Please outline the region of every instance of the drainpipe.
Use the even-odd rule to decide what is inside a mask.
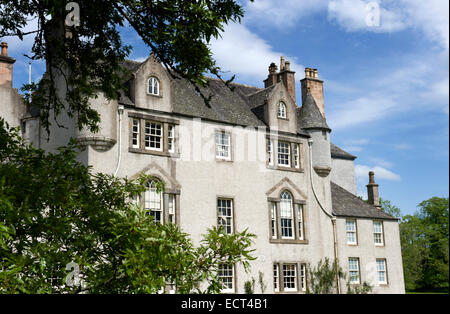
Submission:
[[[310,179],[313,193],[319,205],[322,210],[331,220],[333,228],[333,236],[334,252],[334,256],[336,264],[336,281],[337,293],[340,294],[340,286],[339,277],[337,273],[337,269],[338,267],[337,263],[338,257],[338,249],[337,236],[336,221],[336,217],[330,212],[326,210],[320,201],[316,193],[314,186],[313,177],[312,154],[312,149],[313,139],[309,137],[308,142],[309,149],[310,169]]]
[[[124,107],[123,105],[119,105],[118,108],[118,121],[119,127],[118,146],[118,159],[116,169],[114,173],[114,176],[116,176],[118,172],[120,166],[121,158],[121,142],[122,124],[122,116],[124,111]]]

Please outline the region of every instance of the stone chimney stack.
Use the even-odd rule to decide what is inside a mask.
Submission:
[[[277,71],[278,69],[275,63],[271,63],[269,67],[269,73],[267,79],[265,80],[264,81],[265,88],[269,87],[276,84],[278,81],[278,75]]]
[[[1,46],[0,65],[0,87],[12,87],[13,63],[14,64],[16,60],[8,56],[7,51],[8,45],[6,42],[2,42],[0,46]]]
[[[379,198],[379,188],[378,190],[379,185],[375,183],[375,176],[373,171],[369,171],[369,184],[367,185],[368,199],[369,204],[373,205],[379,209],[381,209]]]
[[[323,81],[319,80],[318,75],[318,70],[311,68],[305,68],[305,78],[301,80],[302,96],[302,103],[304,103],[309,89],[309,91],[313,97],[323,117],[325,118],[324,107],[324,98],[323,85]]]
[[[280,73],[278,74],[279,80],[280,81],[282,81],[287,89],[289,94],[294,102],[295,104],[296,102],[295,85],[295,72],[290,70],[290,62],[288,61],[282,56],[280,62]]]

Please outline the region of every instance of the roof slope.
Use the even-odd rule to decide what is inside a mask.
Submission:
[[[346,159],[351,160],[355,160],[357,157],[343,150],[332,143],[330,143],[330,147],[331,155],[332,158]]]
[[[173,112],[190,116],[214,120],[238,125],[249,126],[264,126],[264,123],[251,111],[243,94],[250,91],[255,91],[258,89],[236,84],[238,92],[231,91],[229,87],[219,80],[208,78],[209,86],[201,91],[208,97],[211,95],[210,107],[206,106],[205,102],[190,83],[183,79],[174,79],[172,82],[172,88]]]
[[[387,220],[398,220],[397,218],[393,217],[378,209],[374,206],[365,202],[359,198],[338,185],[332,182],[331,183],[332,203],[332,207],[333,213],[337,216],[353,217],[362,218],[371,218]]]
[[[321,128],[331,130],[327,124],[325,119],[322,115],[312,95],[309,92],[306,97],[305,101],[300,109],[297,110],[297,120],[298,126],[304,129],[315,128]]]

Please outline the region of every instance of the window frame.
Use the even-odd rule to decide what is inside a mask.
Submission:
[[[283,281],[282,279],[283,286],[282,284],[283,290],[285,292],[297,292],[299,291],[298,282],[298,267],[297,263],[283,263],[281,268]],[[286,276],[285,267],[293,267],[294,276]],[[293,280],[291,283],[295,284],[293,288],[287,288],[286,286],[286,282],[287,284],[286,278],[293,278]],[[292,272],[292,269],[288,271]]]
[[[277,146],[277,163],[279,167],[290,168],[291,168],[291,146],[289,142],[282,141],[278,141]],[[280,163],[280,155],[284,155],[283,160],[287,160],[288,164],[286,164]],[[280,145],[287,145],[282,149],[286,149],[287,146],[287,151],[288,152],[280,152]]]
[[[281,226],[280,233],[281,239],[289,239],[291,240],[296,238],[295,232],[294,205],[294,201],[292,193],[286,190],[283,190],[280,194],[280,222]],[[282,206],[283,202],[286,203],[290,202],[289,203],[289,209],[290,217],[285,216],[284,218],[282,212],[283,214]],[[283,218],[286,222],[290,220],[290,226],[283,227]],[[291,236],[285,236],[283,230],[288,230],[290,229]],[[289,197],[289,201],[283,201],[283,195],[288,195]],[[283,211],[286,212],[288,211]]]
[[[162,95],[161,94],[160,91],[160,80],[155,76],[150,76],[147,81],[147,95],[158,96]],[[157,93],[154,92],[155,87],[154,83],[156,82],[157,83],[156,85]],[[152,86],[152,90],[150,92],[150,86]],[[152,81],[152,84],[150,84],[150,81]]]
[[[280,292],[280,268],[278,263],[274,263],[273,266],[273,284],[274,292]]]
[[[271,166],[273,166],[275,161],[274,156],[274,147],[273,140],[271,139],[266,139],[266,149],[267,157],[266,155],[268,165]]]
[[[140,119],[134,118],[132,118],[132,127],[131,125],[132,139],[131,137],[132,142],[131,144],[133,148],[140,148],[140,128],[141,126]],[[137,122],[137,125],[135,125],[135,122]],[[137,127],[137,130],[135,130],[135,127]],[[136,139],[136,144],[135,145],[135,141]],[[136,138],[135,137],[136,134]]]
[[[215,154],[216,160],[232,161],[232,133],[224,130],[216,130],[215,135]],[[218,143],[218,135],[220,135],[219,141],[220,140],[223,142],[224,138],[225,135],[228,139],[228,145],[225,145],[224,143]],[[225,147],[229,148],[228,149],[228,156],[220,156],[220,153],[224,151],[223,148]],[[221,146],[221,149],[218,148]]]
[[[292,149],[293,167],[296,169],[300,169],[301,165],[300,158],[301,160],[300,148],[300,144],[298,143],[292,143]]]
[[[157,191],[157,187],[153,188],[153,184],[157,185],[157,180],[150,180],[152,181],[146,183],[146,188],[144,192],[144,208],[148,214],[152,215],[153,217],[153,222],[158,223],[164,224],[164,199],[162,191],[158,192]],[[155,210],[156,208],[151,207],[152,201],[152,191],[153,189],[157,197],[159,194],[159,209]],[[156,216],[153,215],[152,212],[159,212],[159,219],[156,219]],[[148,208],[147,204],[149,204]]]
[[[384,226],[383,222],[378,220],[374,220],[373,223],[373,233],[374,245],[380,247],[384,246],[385,244],[384,230]],[[381,230],[380,232],[376,232],[375,230],[375,226],[376,224],[380,224],[381,228]],[[376,235],[379,235],[380,237],[381,243],[377,243],[376,240]]]
[[[222,281],[221,278],[231,278],[231,288],[222,288],[221,291],[223,293],[234,293],[236,288],[235,271],[235,265],[233,264],[229,265],[231,264],[221,263],[223,264],[219,264],[219,267],[217,276],[219,279],[219,281]],[[230,275],[226,276],[221,276],[220,271],[221,273],[221,267],[224,267],[222,266],[226,266],[230,268],[226,271],[231,271],[231,277]]]
[[[281,100],[280,100],[277,105],[277,118],[282,119],[287,119],[287,105]]]
[[[172,124],[168,124],[167,127],[167,151],[170,153],[175,153],[176,130],[176,126]]]
[[[387,266],[387,262],[385,258],[377,258],[376,260],[377,280],[378,285],[388,285],[388,275]],[[380,270],[378,266],[380,261],[384,263],[383,264],[384,270]],[[380,281],[380,272],[383,272],[384,274],[384,281]]]
[[[155,151],[162,152],[164,149],[164,124],[160,122],[156,122],[151,120],[145,120],[144,127],[144,146],[145,150]],[[159,144],[160,148],[155,148],[150,146],[152,142],[151,137],[158,138],[160,139]],[[160,127],[160,135],[154,134],[152,134],[151,130],[157,130],[156,128],[152,128],[152,125],[159,125]],[[147,128],[147,124],[149,124],[149,128]],[[148,130],[149,132],[146,131]],[[147,139],[148,136],[148,140]],[[148,141],[148,145],[147,144]]]
[[[349,245],[354,246],[358,245],[357,228],[357,223],[356,219],[346,219],[345,221],[346,239],[346,244]],[[351,231],[348,230],[348,224],[349,222],[353,222],[354,229]],[[349,239],[349,233],[352,233],[354,238],[354,242],[350,242]]]
[[[223,226],[219,222],[222,217],[223,220],[225,216],[225,220],[227,224],[226,226],[225,224],[225,234],[230,235],[234,234],[235,230],[234,221],[234,199],[232,198],[226,197],[222,197],[218,196],[216,202],[216,207],[217,223],[217,227],[219,228]],[[220,215],[219,206],[219,202],[221,202],[223,201],[227,202],[228,201],[230,202],[230,206],[229,211],[230,211],[230,215]],[[230,221],[229,225],[230,231],[229,233],[227,229],[228,227],[228,221],[227,219],[231,220]],[[228,208],[223,206],[220,208]]]
[[[360,264],[360,259],[356,257],[349,257],[348,260],[348,267],[349,283],[352,284],[359,284],[361,283]],[[350,268],[351,264],[351,261],[356,261],[357,270],[353,269]],[[357,281],[352,281],[352,276],[351,274],[352,272],[357,274]]]

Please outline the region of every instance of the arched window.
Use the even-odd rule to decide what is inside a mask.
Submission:
[[[159,87],[160,87],[159,80],[155,77],[150,77],[148,81],[148,94],[154,95],[158,95],[160,94]]]
[[[153,216],[154,222],[161,223],[163,222],[163,201],[162,194],[157,188],[157,181],[153,180],[147,184],[147,188],[145,192],[144,199],[144,206],[148,213]]]
[[[280,196],[280,214],[281,230],[281,234],[282,238],[290,239],[294,239],[293,224],[293,217],[294,219],[293,210],[293,199],[291,194],[287,191],[283,191]]]
[[[286,106],[284,103],[285,102],[280,101],[278,105],[278,118],[285,118],[287,117]]]

